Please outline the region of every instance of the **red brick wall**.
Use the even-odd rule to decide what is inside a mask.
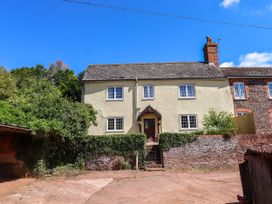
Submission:
[[[256,130],[257,133],[271,133],[272,131],[272,101],[270,98],[269,100],[269,95],[267,83],[271,81],[272,81],[272,77],[271,79],[229,79],[231,91],[233,97],[234,103],[235,113],[240,112],[253,112]],[[246,99],[244,100],[235,100],[234,97],[234,90],[233,83],[235,82],[243,82],[245,83],[246,95]]]

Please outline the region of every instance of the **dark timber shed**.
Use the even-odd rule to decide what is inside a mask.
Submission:
[[[31,139],[31,131],[28,129],[16,126],[0,124],[0,178],[20,177],[24,177],[28,171],[26,165],[20,156],[21,152],[24,151],[29,151],[30,147]],[[20,148],[19,149],[18,144],[20,144]]]
[[[252,204],[272,204],[272,151],[264,151],[248,150],[245,155],[245,162],[240,165],[240,172],[242,185],[244,194],[250,202]]]

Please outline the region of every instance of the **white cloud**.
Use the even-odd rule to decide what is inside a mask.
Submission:
[[[245,55],[242,55],[239,60],[240,62],[239,67],[272,67],[272,52],[264,52],[260,53],[256,52],[252,52]],[[221,67],[228,67],[235,66],[234,62],[225,62],[221,64]]]
[[[239,0],[223,0],[220,5],[221,6],[225,8],[228,8],[237,4],[241,1]]]
[[[235,66],[234,63],[235,62],[225,62],[220,65],[222,67],[231,67]]]
[[[253,52],[254,53],[249,53],[245,55],[240,57],[240,67],[265,67],[272,66],[272,53],[264,52],[263,53]]]

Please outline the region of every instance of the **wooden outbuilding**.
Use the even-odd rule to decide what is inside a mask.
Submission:
[[[24,177],[27,173],[28,169],[26,165],[21,156],[23,151],[25,152],[29,151],[31,142],[31,132],[29,129],[11,125],[8,125],[0,124],[0,178],[20,177]]]

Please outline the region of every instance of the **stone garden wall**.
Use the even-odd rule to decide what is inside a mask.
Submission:
[[[215,168],[238,167],[238,163],[243,161],[245,151],[250,148],[253,149],[272,150],[272,135],[238,135],[234,137],[229,139],[225,139],[220,135],[207,135],[205,136],[199,136],[196,141],[186,145],[179,147],[173,148],[168,151],[162,152],[162,157],[164,168],[176,169],[187,168]]]

